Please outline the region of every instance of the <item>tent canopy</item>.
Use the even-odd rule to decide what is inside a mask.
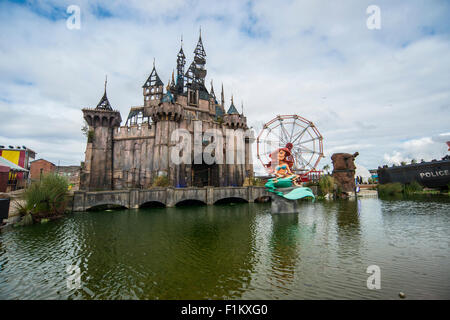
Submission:
[[[355,173],[355,177],[359,177],[358,176],[362,177],[363,182],[368,182],[368,179],[371,178],[372,175],[370,174],[369,170],[364,167],[363,166],[356,163],[355,164],[356,168]]]
[[[27,172],[29,171],[25,169],[4,158],[0,156],[0,166],[4,166],[9,167],[11,171],[18,171],[23,172]]]

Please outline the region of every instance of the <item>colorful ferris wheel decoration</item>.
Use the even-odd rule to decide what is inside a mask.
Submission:
[[[268,173],[273,173],[269,164],[273,161],[271,154],[279,148],[283,148],[288,145],[291,150],[291,159],[288,161],[293,161],[292,171],[300,177],[303,177],[312,171],[315,171],[323,155],[323,138],[316,126],[310,121],[298,115],[279,115],[266,123],[257,138],[257,157]]]

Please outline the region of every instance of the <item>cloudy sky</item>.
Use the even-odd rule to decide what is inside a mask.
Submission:
[[[154,57],[160,78],[167,83],[175,66],[182,34],[188,66],[192,58],[200,27],[207,56],[207,84],[213,78],[217,94],[223,82],[227,104],[233,93],[236,105],[244,104],[244,110],[250,124],[256,128],[279,114],[298,114],[314,122],[324,137],[325,158],[319,166],[330,163],[330,155],[336,152],[360,152],[357,162],[368,168],[395,162],[439,158],[447,154],[446,141],[450,140],[450,2],[446,1],[219,1],[123,1],[32,0],[28,1],[1,1],[0,7],[0,145],[24,145],[36,151],[38,156],[62,165],[77,164],[84,159],[85,139],[80,130],[83,124],[81,107],[95,107],[103,94],[104,78],[108,74],[108,96],[113,107],[121,111],[122,119],[126,119],[130,107],[143,104],[142,85],[151,71]],[[77,5],[80,9],[80,29],[68,29],[69,5]],[[376,5],[380,10],[380,29],[369,29],[366,22],[373,14],[366,12],[369,5]]]

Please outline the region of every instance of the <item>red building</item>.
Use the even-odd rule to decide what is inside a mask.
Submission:
[[[14,190],[24,188],[26,185],[29,177],[28,172],[30,168],[30,164],[32,160],[34,160],[36,154],[33,150],[29,149],[24,146],[20,147],[21,146],[11,146],[7,147],[0,145],[0,156],[16,165],[21,168],[26,169],[22,171],[15,170],[9,173],[8,184],[10,186],[10,190]]]
[[[56,168],[55,164],[52,163],[44,159],[39,159],[32,162],[31,161],[30,170],[30,178],[33,182],[34,181],[40,180],[42,176],[46,174],[55,172],[55,168]]]

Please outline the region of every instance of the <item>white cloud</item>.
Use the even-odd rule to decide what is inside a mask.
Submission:
[[[431,137],[425,137],[418,139],[414,139],[403,142],[399,147],[399,149],[394,151],[390,154],[384,153],[384,160],[389,164],[399,164],[403,161],[409,163],[413,159],[419,161],[423,159],[425,161],[429,161],[433,159],[441,159],[445,155],[448,148],[444,142],[445,139],[450,139],[450,134],[446,133]]]

